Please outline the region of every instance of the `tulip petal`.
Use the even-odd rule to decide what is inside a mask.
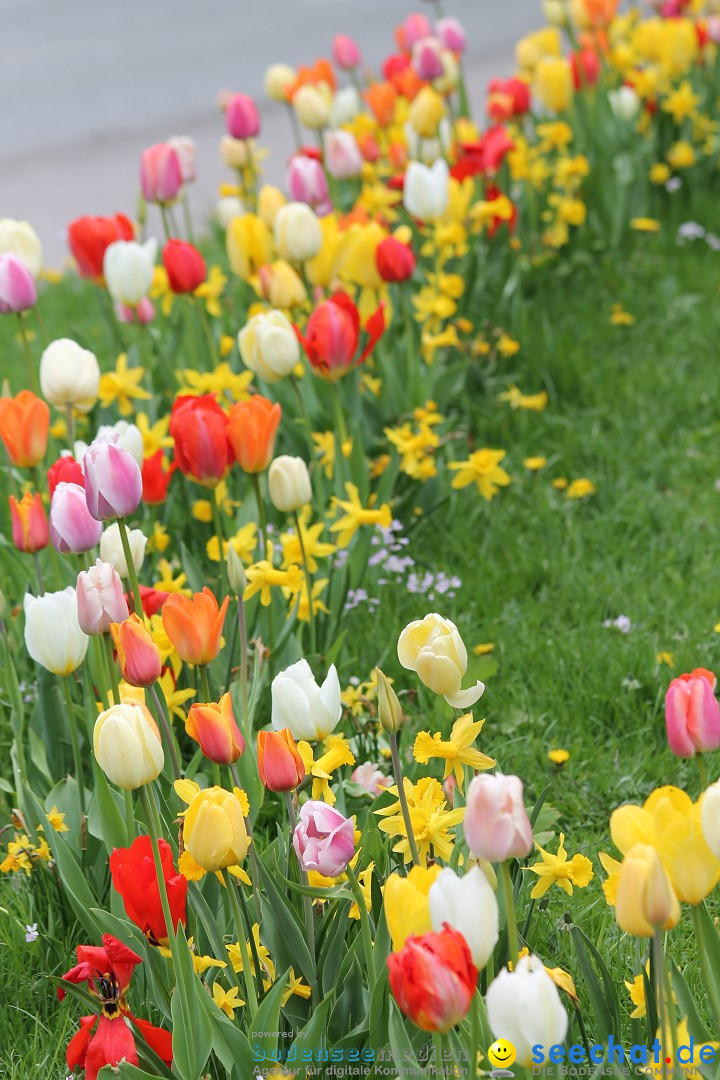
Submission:
[[[485,684],[479,680],[474,686],[457,692],[457,693],[444,695],[446,702],[454,708],[461,709],[465,709],[471,707],[483,695],[485,688]]]

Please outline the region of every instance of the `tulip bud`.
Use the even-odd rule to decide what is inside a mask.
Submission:
[[[98,428],[96,439],[104,439],[114,443],[122,449],[129,452],[142,469],[144,459],[144,448],[143,437],[137,425],[124,420],[120,420],[112,425],[102,425]],[[76,445],[76,457],[81,458],[87,449],[83,444],[82,454],[77,454],[77,442]]]
[[[226,129],[233,138],[243,140],[257,136],[260,130],[260,120],[257,108],[253,100],[249,95],[240,93],[232,95],[228,103],[225,112]]]
[[[298,89],[293,97],[292,104],[299,121],[306,127],[312,130],[317,130],[327,126],[329,119],[329,112],[331,100],[330,92],[324,93],[318,85],[306,84]]]
[[[355,87],[349,86],[338,90],[332,102],[330,113],[330,124],[335,128],[351,122],[361,111],[361,103],[359,95]]]
[[[130,575],[120,534],[120,527],[116,521],[103,530],[100,539],[100,556],[102,561],[110,564],[122,579],[128,579]],[[140,529],[126,529],[126,533],[134,568],[137,574],[143,565],[147,538]]]
[[[118,436],[111,440],[95,439],[83,457],[83,466],[87,504],[91,514],[97,521],[106,521],[113,518],[125,518],[136,510],[142,498],[142,478],[141,471],[135,459],[118,445]]]
[[[63,590],[35,597],[27,593],[24,598],[25,626],[24,637],[27,650],[32,659],[56,675],[68,675],[79,667],[86,655],[89,639],[80,627],[78,619],[78,603],[75,588],[69,587]]]
[[[478,975],[464,937],[447,926],[442,932],[409,937],[400,952],[390,954],[387,961],[390,989],[402,1012],[423,1030],[447,1033],[466,1016],[476,991]]]
[[[101,538],[102,526],[89,512],[83,486],[74,483],[58,482],[52,496],[50,511],[50,535],[54,548],[62,554],[72,553],[80,554],[90,550],[98,544]]]
[[[502,862],[510,858],[524,858],[531,852],[533,843],[532,828],[524,806],[522,781],[516,776],[509,776],[484,774],[473,778],[468,788],[466,810],[463,825],[468,846],[473,854],[490,862]]]
[[[464,53],[467,43],[467,36],[464,29],[459,21],[453,17],[445,17],[438,20],[436,24],[436,32],[443,46],[458,55]]]
[[[148,297],[144,297],[136,306],[115,302],[114,307],[116,317],[119,322],[128,325],[138,325],[143,326],[148,325],[155,319],[155,307],[152,301]]]
[[[432,27],[430,21],[426,16],[419,13],[412,13],[407,16],[402,25],[398,30],[398,37],[401,43],[401,48],[406,52],[410,52],[418,41],[423,38],[429,38],[432,34]]]
[[[190,708],[185,725],[186,732],[200,747],[205,757],[216,764],[228,765],[238,760],[245,750],[245,742],[235,722],[231,697],[226,692],[218,703],[194,703]]]
[[[373,762],[365,762],[355,768],[351,774],[351,782],[355,784],[368,794],[374,798],[381,794],[392,784],[392,780]]]
[[[297,262],[303,262],[314,257],[320,252],[323,242],[322,231],[317,217],[309,206],[301,202],[291,202],[282,207],[278,212],[275,220],[274,231],[276,245],[281,258]]]
[[[715,857],[720,860],[720,780],[708,787],[702,797],[701,806],[701,819],[703,834],[706,842]]]
[[[99,715],[95,724],[93,736],[93,747],[96,760],[110,781],[124,790],[133,790],[152,782],[160,773],[164,764],[164,754],[159,732],[155,721],[146,706],[141,703],[125,703],[114,705]]]
[[[383,729],[389,733],[396,733],[403,725],[404,717],[399,700],[388,678],[380,669],[376,668],[378,695],[378,718]]]
[[[63,338],[54,341],[43,351],[40,363],[40,384],[43,395],[51,404],[63,409],[70,404],[79,412],[88,412],[94,404],[99,392],[100,376],[99,366],[95,355],[70,339]]]
[[[287,731],[297,740],[318,740],[326,738],[336,727],[340,720],[342,710],[340,684],[335,666],[331,665],[322,686],[318,686],[307,660],[301,659],[278,674],[272,681],[271,690],[272,705],[271,724],[277,732]]]
[[[609,90],[607,95],[610,106],[614,115],[618,118],[627,122],[633,120],[637,115],[641,106],[641,100],[637,92],[633,87],[623,84],[618,88],[613,90]]]
[[[175,239],[170,239],[165,246],[162,255],[163,263],[168,276],[168,281],[171,291],[176,294],[193,293],[206,280],[206,267],[204,259],[198,250],[192,244]]]
[[[388,930],[391,937],[393,950],[397,952],[402,949],[409,935],[422,935],[432,930],[429,900],[429,891],[441,872],[440,866],[436,863],[429,867],[421,866],[413,866],[405,877],[394,871],[387,879],[383,895],[383,903]]]
[[[296,74],[293,68],[285,64],[277,63],[270,66],[266,71],[264,79],[265,92],[271,100],[280,103],[287,103],[289,91],[296,79]]]
[[[177,150],[169,143],[157,143],[142,152],[140,166],[140,176],[142,193],[145,201],[166,204],[173,201],[179,195],[182,185],[182,170]]]
[[[216,872],[241,862],[247,854],[249,843],[241,804],[236,795],[220,787],[211,787],[197,793],[188,807],[183,824],[183,840],[185,847],[196,862],[208,872]]]
[[[105,252],[103,265],[107,288],[115,302],[136,306],[147,296],[153,281],[155,260],[157,253],[157,241],[152,238],[141,244],[134,241],[117,241],[109,245]]]
[[[516,1052],[518,1064],[528,1069],[536,1059],[533,1054],[533,1046],[548,1047],[563,1043],[568,1028],[568,1019],[557,988],[537,955],[521,956],[511,972],[504,968],[489,986],[486,998],[487,1015],[493,1035],[513,1043]]]
[[[238,464],[243,471],[253,474],[261,472],[268,468],[273,456],[275,439],[282,412],[279,402],[274,403],[261,395],[255,394],[246,401],[236,402],[230,410],[227,431],[227,436]]]
[[[433,37],[427,37],[415,42],[412,53],[412,66],[420,79],[429,82],[442,76],[444,70],[441,55],[441,43]]]
[[[130,616],[120,577],[112,566],[98,559],[94,566],[78,575],[77,584],[78,617],[80,626],[84,633],[91,635],[107,633],[113,623],[120,623]]]
[[[351,132],[341,130],[339,131],[327,131],[324,136],[324,161],[328,172],[334,179],[349,179],[360,175],[363,167],[363,159],[357,141]]]
[[[0,436],[11,462],[17,467],[32,467],[40,463],[46,455],[50,412],[46,402],[28,390],[22,390],[14,397],[0,396]]]
[[[245,213],[245,208],[241,200],[236,196],[227,196],[218,200],[215,213],[218,222],[223,229],[227,229],[228,227],[235,218],[240,217]]]
[[[26,265],[17,255],[10,253],[0,254],[0,314],[17,314],[32,307],[35,303],[37,298],[37,291],[34,277]]]
[[[242,597],[246,588],[248,583],[243,563],[233,544],[231,542],[228,546],[228,550],[226,562],[228,581],[233,592],[236,597]]]
[[[332,47],[333,51],[333,58],[336,65],[343,70],[351,70],[360,66],[362,59],[361,53],[359,47],[353,38],[344,34],[336,34],[333,39]]]
[[[268,475],[268,484],[270,499],[276,509],[283,513],[290,513],[298,510],[312,500],[312,488],[307,466],[302,458],[282,455],[272,461]]]
[[[678,900],[662,865],[658,852],[648,845],[636,844],[626,855],[620,867],[616,899],[616,918],[620,928],[637,937],[651,937],[660,930],[667,930],[675,926],[680,917],[680,908]]]
[[[305,872],[313,871],[332,878],[337,877],[345,871],[355,852],[353,822],[338,811],[324,802],[311,800],[301,806],[298,822],[293,833],[293,845],[300,865]]]
[[[18,550],[25,553],[35,553],[45,548],[49,541],[48,523],[40,494],[36,493],[25,492],[19,502],[13,495],[9,496],[9,504],[11,516],[13,543]]]
[[[443,215],[446,209],[449,195],[449,171],[447,163],[444,158],[440,158],[430,167],[414,161],[407,167],[403,191],[403,203],[410,215],[421,220],[433,220]]]
[[[281,731],[262,731],[258,732],[257,747],[258,769],[261,782],[269,790],[277,792],[290,791],[297,787],[305,777],[305,767],[289,729],[285,728]]]
[[[310,205],[320,217],[326,214],[332,209],[326,174],[322,164],[315,158],[296,153],[291,159],[289,166],[287,178],[287,189],[292,200]]]
[[[281,311],[255,313],[238,335],[239,351],[245,365],[258,376],[268,382],[274,382],[291,373],[299,361],[300,357],[299,343],[291,323]]]
[[[253,149],[253,145],[252,140],[247,140],[236,139],[229,135],[224,135],[220,141],[220,155],[222,160],[229,168],[240,169],[246,168],[251,161]]]
[[[478,680],[473,688],[461,689],[462,679],[467,668],[467,650],[455,624],[436,613],[432,613],[405,626],[400,636],[397,647],[398,657],[403,667],[415,671],[422,682],[433,692],[444,695],[447,702],[455,708],[468,708],[475,703],[484,691],[484,684]]]
[[[561,57],[543,56],[538,63],[535,69],[533,87],[534,96],[545,108],[554,112],[562,112],[569,106],[573,93],[573,82],[571,66],[566,59]]]
[[[121,622],[111,624],[110,629],[117,654],[117,658],[123,678],[131,685],[141,687],[151,686],[160,676],[162,668],[160,652],[144,623],[137,613],[133,613]]]
[[[375,252],[376,267],[383,281],[390,283],[399,283],[407,280],[412,277],[415,267],[415,257],[410,246],[402,242],[393,236],[388,236],[379,243]]]
[[[290,309],[304,303],[308,297],[302,279],[289,263],[284,260],[277,260],[273,264],[261,267],[258,275],[263,297],[269,301],[273,306],[285,310]]]
[[[499,937],[499,913],[496,897],[483,871],[478,866],[474,866],[461,877],[449,867],[442,869],[429,891],[429,903],[432,929],[438,933],[446,924],[462,934],[470,950],[474,964],[480,971],[486,966]]]
[[[35,231],[28,222],[15,220],[10,218],[1,218],[0,223],[0,254],[12,254],[22,262],[33,277],[37,278],[42,268],[43,260],[42,245]]]
[[[669,745],[672,752],[680,757],[694,757],[696,753],[710,752],[720,747],[720,705],[715,696],[716,677],[712,672],[699,668],[688,674],[684,674],[672,680],[666,694],[665,703],[665,716]]]
[[[417,94],[410,107],[408,115],[409,121],[417,135],[424,139],[433,139],[438,133],[439,126],[445,115],[445,106],[442,98],[439,93],[427,85]]]

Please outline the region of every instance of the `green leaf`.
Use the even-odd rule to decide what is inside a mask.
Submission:
[[[296,911],[275,883],[274,876],[269,873],[259,855],[258,862],[264,886],[264,892],[261,896],[262,908],[267,917],[267,927],[263,919],[263,925],[272,941],[271,951],[281,965],[286,968],[298,966],[311,986],[315,981],[315,971],[311,956]]]
[[[211,1026],[213,1051],[229,1074],[236,1065],[241,1078],[252,1076],[255,1060],[250,1044],[242,1031],[216,1004],[210,994],[203,993],[200,999],[207,1013]]]
[[[177,937],[178,964],[175,972],[176,988],[171,999],[171,1013],[173,1028],[173,1063],[183,1080],[196,1080],[201,1075],[212,1049],[212,1028],[204,1003],[197,995],[208,993],[194,971],[192,958],[183,929],[179,925]]]
[[[587,988],[595,1019],[601,1034],[601,1041],[607,1042],[611,1035],[616,1035],[620,1030],[619,1007],[617,992],[605,964],[592,943],[578,926],[571,925],[570,932],[578,960]],[[590,951],[600,971],[603,987],[599,982],[591,965],[588,950]]]
[[[131,1080],[157,1080],[157,1073],[149,1073],[127,1062],[123,1062],[118,1065],[105,1065],[98,1073],[98,1080],[117,1080],[117,1076]]]
[[[680,1016],[687,1015],[688,1031],[698,1044],[706,1043],[711,1041],[710,1037],[701,1020],[691,992],[688,985],[676,963],[671,963],[670,968],[673,988],[679,1007]]]
[[[109,855],[115,847],[123,847],[128,843],[127,827],[124,815],[120,808],[120,798],[111,790],[104,773],[96,764],[93,756],[95,792],[88,807],[88,831],[94,836],[102,840]]]
[[[389,1039],[394,1062],[399,1072],[419,1077],[426,1076],[427,1072],[421,1068],[417,1060],[413,1047],[406,1030],[403,1018],[395,1002],[391,998],[388,1026]]]
[[[257,1060],[260,1051],[264,1051],[263,1060],[270,1059],[270,1055],[277,1049],[281,1001],[289,976],[289,968],[280,979],[276,979],[271,989],[263,999],[251,1021],[250,1037],[254,1059]]]
[[[298,1034],[289,1049],[285,1060],[293,1070],[294,1080],[304,1080],[310,1063],[310,1061],[296,1069],[294,1063],[299,1050],[318,1049],[323,1047],[326,1016],[335,996],[331,993],[314,1009],[310,1018],[307,1023]]]

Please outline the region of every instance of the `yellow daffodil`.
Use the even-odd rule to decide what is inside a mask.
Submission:
[[[330,526],[330,532],[339,534],[337,539],[339,548],[347,547],[358,529],[363,526],[370,525],[388,528],[392,522],[392,514],[389,504],[384,504],[375,509],[376,495],[370,495],[367,507],[363,507],[357,486],[351,483],[346,483],[345,487],[348,497],[345,501],[333,496],[333,504],[345,513]]]
[[[254,375],[251,371],[233,372],[228,362],[223,361],[210,372],[202,372],[186,369],[179,373],[182,377],[179,394],[214,394],[220,397],[225,397],[234,402],[247,400],[250,396],[249,387]]]
[[[282,552],[282,566],[286,567],[293,564],[303,566],[303,548],[307,561],[307,570],[314,575],[318,570],[317,558],[326,558],[336,551],[335,545],[319,539],[326,526],[321,522],[309,526],[310,508],[303,508],[299,516],[300,533],[302,538],[302,545],[299,537],[294,529],[281,534]]]
[[[465,766],[478,771],[489,769],[495,766],[495,760],[476,749],[474,743],[484,724],[484,719],[473,721],[472,714],[468,713],[455,721],[448,740],[443,740],[439,731],[432,736],[426,731],[418,732],[413,748],[413,757],[421,764],[427,764],[431,759],[439,758],[445,761],[443,781],[453,772],[461,792],[463,788]]]
[[[245,1005],[245,1001],[239,998],[239,988],[235,986],[228,990],[225,990],[218,981],[214,981],[212,989],[213,999],[216,1005],[232,1020],[237,1009]]]
[[[515,384],[512,384],[507,391],[498,395],[498,400],[509,403],[512,409],[524,409],[538,412],[543,411],[547,407],[548,399],[547,391],[542,391],[533,395],[524,395]]]
[[[101,407],[106,408],[116,402],[121,416],[127,417],[133,413],[133,400],[149,400],[152,395],[139,384],[145,374],[145,369],[141,367],[128,367],[127,353],[121,353],[117,358],[115,370],[102,375],[100,380],[98,397]]]
[[[274,545],[268,540],[266,548],[266,558],[247,567],[246,574],[248,584],[244,594],[245,602],[259,593],[261,606],[270,606],[272,596],[271,591],[272,587],[289,589],[292,593],[296,593],[302,585],[303,572],[300,566],[293,564],[284,569],[276,568],[273,564]]]
[[[321,799],[330,805],[334,805],[336,798],[330,787],[330,782],[333,778],[331,774],[342,766],[355,764],[355,758],[344,738],[336,736],[329,736],[323,743],[323,752],[316,760],[312,748],[306,741],[301,741],[296,745],[305,766],[306,775],[312,778],[312,799],[317,800]]]
[[[276,970],[268,949],[260,942],[260,928],[257,922],[252,925],[252,935],[261,969],[261,975],[265,989],[269,988],[275,979]],[[225,946],[233,969],[236,973],[243,972],[243,966],[242,951],[239,942]],[[255,960],[250,942],[246,942],[250,961],[251,974],[256,975]]]
[[[194,291],[194,296],[205,301],[206,313],[215,318],[220,318],[222,314],[222,308],[219,302],[228,279],[219,265],[213,265],[210,269],[206,280]]]
[[[485,448],[474,452],[466,461],[449,463],[449,469],[458,471],[451,484],[454,489],[461,489],[473,483],[476,484],[479,494],[488,501],[492,499],[501,486],[508,486],[511,481],[509,474],[499,465],[506,455],[505,450],[494,450]]]
[[[585,856],[577,854],[569,861],[564,846],[565,835],[561,833],[557,854],[550,853],[537,844],[536,846],[541,855],[541,861],[525,868],[538,875],[538,879],[531,892],[531,898],[539,900],[550,888],[554,882],[570,896],[573,892],[573,886],[580,888],[586,887],[594,876],[591,861]]]
[[[385,428],[384,433],[401,457],[400,470],[407,475],[415,479],[426,480],[438,473],[432,456],[440,442],[439,436],[429,425],[421,422],[415,431],[409,422],[395,428]]]
[[[404,789],[408,804],[413,831],[421,863],[425,862],[432,851],[435,856],[446,861],[450,859],[455,841],[449,832],[464,818],[465,807],[448,812],[442,786],[435,778],[423,777],[415,785],[405,776]],[[410,862],[412,857],[404,818],[398,801],[374,812],[383,818],[379,825],[380,830],[392,837],[401,837],[392,850],[402,855],[405,862]],[[387,788],[389,792],[397,797],[397,786]]]
[[[159,419],[155,422],[151,423],[146,413],[138,413],[134,421],[141,433],[143,440],[143,451],[145,459],[151,457],[160,450],[171,449],[174,445],[174,439],[168,435],[170,416],[168,415]]]

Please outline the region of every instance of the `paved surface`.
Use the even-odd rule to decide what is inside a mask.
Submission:
[[[349,32],[360,44],[366,65],[374,67],[392,49],[392,28],[414,9],[432,13],[432,5],[416,0],[326,0],[61,0],[3,0],[0,78],[0,215],[30,219],[43,240],[47,265],[57,265],[65,255],[64,228],[76,215],[135,211],[139,154],[145,146],[175,134],[190,134],[198,143],[200,176],[191,193],[195,216],[207,214],[214,205],[218,182],[226,175],[216,149],[224,126],[214,103],[221,88],[256,94],[263,116],[262,144],[270,148],[265,173],[280,183],[291,139],[283,109],[263,100],[262,81],[267,64],[277,61],[299,64],[329,53],[334,32]],[[539,0],[446,0],[447,11],[461,19],[469,35],[465,74],[475,111],[481,110],[487,79],[511,68],[514,42],[521,34],[542,23]]]

